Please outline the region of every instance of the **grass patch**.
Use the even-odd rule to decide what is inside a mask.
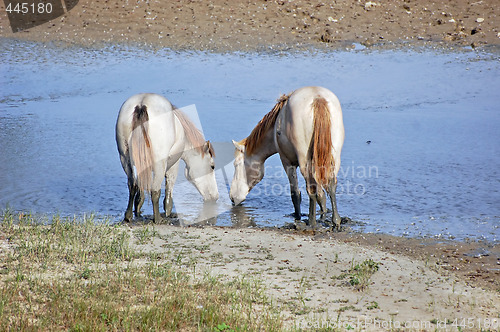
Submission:
[[[348,284],[352,286],[357,290],[361,291],[365,289],[369,286],[371,278],[375,272],[379,270],[379,262],[376,262],[371,259],[368,259],[356,265],[353,259],[350,270],[346,272],[336,276],[331,276],[332,280],[348,280]]]
[[[371,278],[374,273],[379,270],[379,263],[372,260],[373,259],[369,259],[357,264],[351,269],[350,273],[350,277],[349,281],[352,286],[359,290],[363,290],[368,287]]]
[[[112,224],[106,220],[97,220],[93,215],[80,218],[51,218],[35,217],[29,214],[13,214],[5,210],[0,217],[0,297],[0,330],[58,330],[83,331],[128,330],[239,331],[280,331],[283,325],[279,311],[266,296],[262,282],[254,278],[241,278],[225,281],[208,273],[199,278],[195,278],[176,264],[180,260],[184,262],[189,259],[189,253],[158,255],[142,252],[133,245],[150,243],[155,235],[154,227],[132,233],[126,228]]]

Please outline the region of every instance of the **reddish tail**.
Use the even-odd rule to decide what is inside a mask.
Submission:
[[[334,176],[334,158],[332,152],[333,148],[332,144],[331,129],[331,116],[328,107],[327,101],[323,97],[318,97],[313,100],[312,106],[314,114],[313,126],[313,136],[310,143],[309,154],[311,158],[312,169],[312,173],[318,184],[325,188]]]
[[[154,161],[148,131],[148,125],[149,117],[146,105],[140,106],[139,105],[135,107],[133,114],[132,127],[132,132],[130,144],[130,150],[132,162],[135,165],[137,174],[138,185],[141,191],[151,191],[153,180],[153,169]]]

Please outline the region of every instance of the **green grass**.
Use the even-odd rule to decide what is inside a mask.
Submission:
[[[156,234],[150,227],[131,233],[125,228],[105,220],[97,220],[92,215],[79,218],[54,218],[35,217],[29,214],[15,214],[5,211],[0,216],[0,330],[56,330],[79,331],[147,331],[151,330],[214,331],[281,331],[284,326],[279,311],[265,294],[263,283],[254,277],[243,277],[225,281],[208,273],[198,279],[176,263],[186,261],[190,257],[177,257],[175,253],[157,254],[140,252],[134,244],[150,243]]]
[[[375,262],[374,260],[370,259],[365,260],[361,263],[355,264],[354,259],[351,263],[351,268],[346,272],[339,275],[331,276],[332,280],[344,280],[348,279],[348,284],[354,287],[356,290],[361,291],[365,290],[370,284],[372,275],[379,270],[379,262]]]
[[[379,263],[372,260],[371,258],[353,266],[350,272],[350,277],[349,281],[352,286],[359,290],[363,290],[369,286],[371,277],[375,272],[379,270]]]

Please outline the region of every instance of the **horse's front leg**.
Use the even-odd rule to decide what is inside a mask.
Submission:
[[[336,225],[337,230],[340,230],[341,220],[337,207],[336,197],[337,179],[333,178],[329,184],[328,191],[328,193],[330,197],[332,208],[332,223]]]
[[[300,190],[298,184],[297,171],[297,167],[289,164],[286,161],[282,160],[282,162],[288,177],[290,185],[291,197],[294,208],[294,216],[295,220],[301,220],[301,210],[300,206],[301,202],[301,195]]]
[[[171,215],[173,207],[173,188],[177,178],[179,165],[179,160],[166,172],[165,179],[165,197],[163,203],[166,218]]]

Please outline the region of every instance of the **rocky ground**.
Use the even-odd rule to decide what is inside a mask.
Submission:
[[[371,46],[375,45],[394,46],[422,44],[426,43],[480,47],[491,45],[500,45],[500,7],[497,0],[443,0],[439,1],[425,0],[352,1],[348,0],[327,1],[283,0],[266,1],[190,0],[164,1],[80,0],[72,10],[49,22],[17,33],[12,33],[3,2],[0,6],[0,36],[20,38],[39,41],[61,41],[72,44],[93,45],[101,43],[129,43],[157,47],[199,49],[220,51],[243,50],[257,50],[271,47],[289,48],[350,46],[355,43]]]

